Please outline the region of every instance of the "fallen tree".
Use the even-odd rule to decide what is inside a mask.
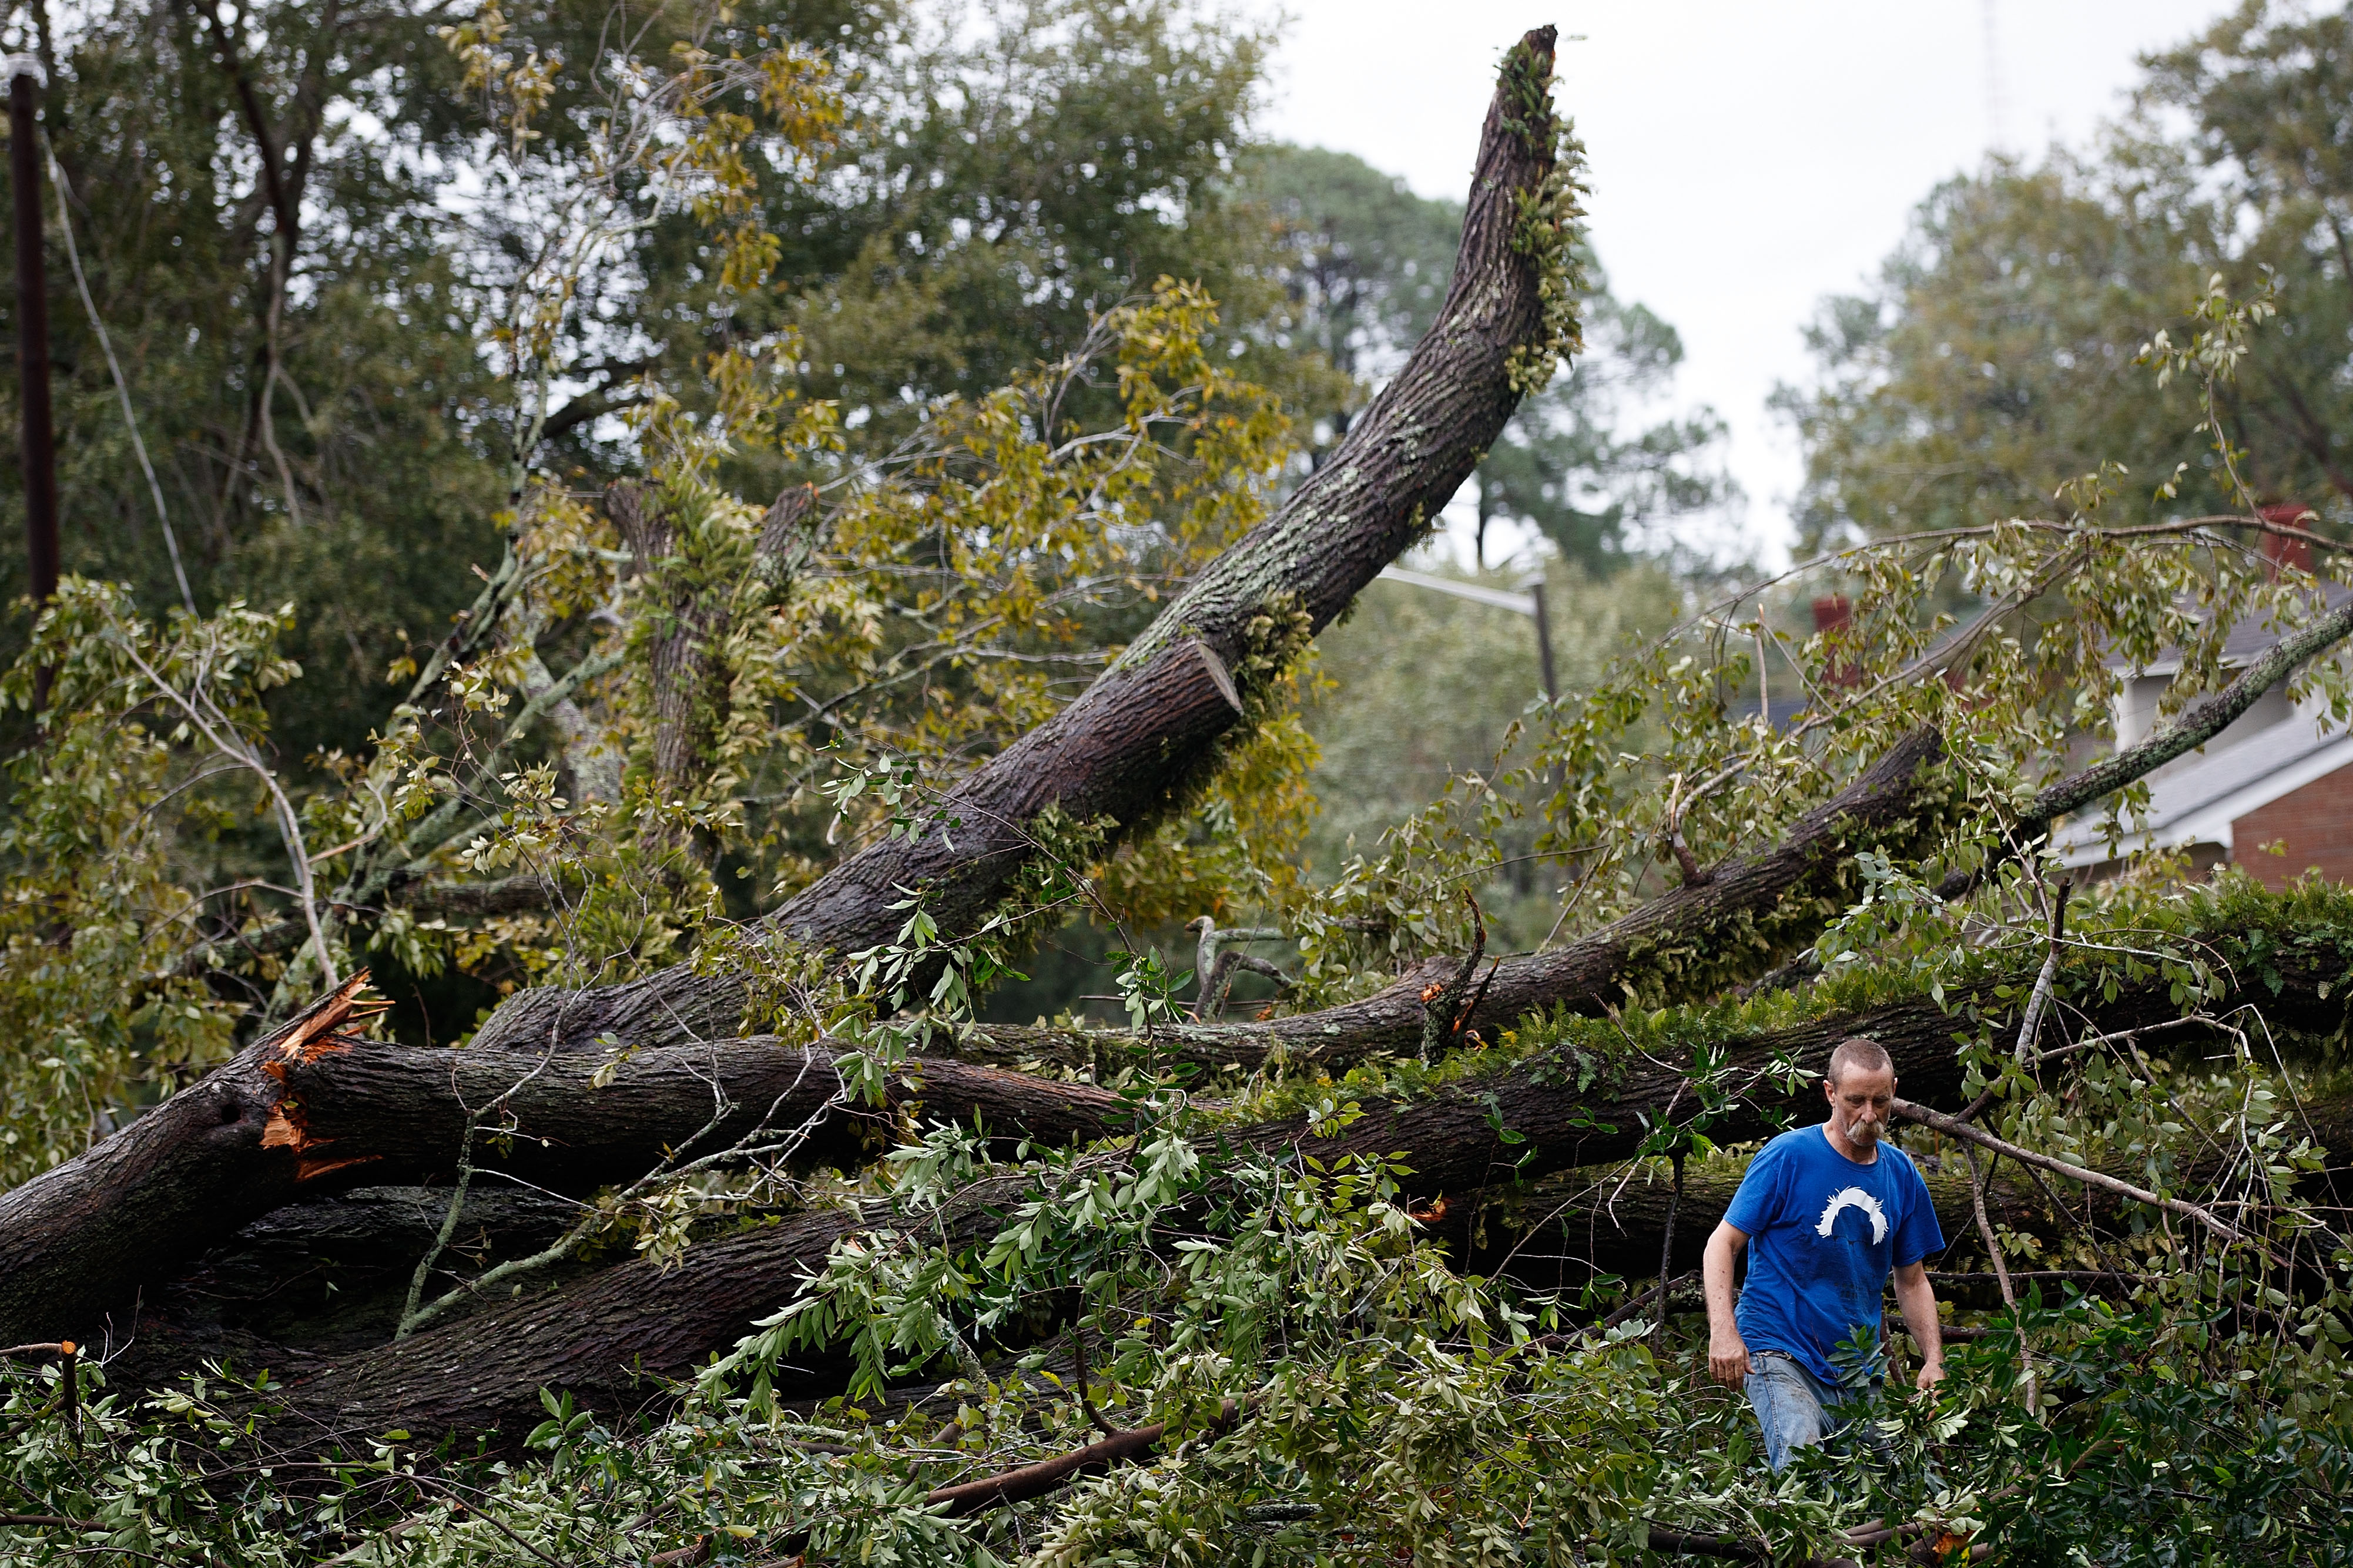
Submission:
[[[647,1543],[744,1473],[775,1474],[767,1555],[951,1559],[1075,1476],[1162,1461],[1055,1505],[1045,1556],[1072,1563],[1298,1519],[1402,1561],[1493,1477],[1555,1476],[1620,1446],[1620,1474],[1666,1475],[1707,1427],[1640,1359],[1573,1327],[1534,1342],[1575,1365],[1499,1370],[1495,1334],[1528,1300],[1468,1276],[1489,1269],[1528,1287],[1677,1274],[1723,1207],[1731,1169],[1684,1156],[1820,1116],[1817,1076],[1840,1037],[1871,1034],[1896,1058],[1909,1116],[2032,1174],[1981,1191],[1947,1161],[1932,1180],[1950,1231],[2071,1226],[2045,1183],[2083,1180],[2095,1224],[2138,1204],[2203,1227],[2154,1268],[2263,1275],[2301,1312],[2316,1274],[2274,1247],[2326,1234],[2320,1205],[2254,1192],[2238,1145],[2141,1110],[2156,1075],[2083,1034],[2198,1022],[2169,1040],[2232,1047],[2183,1103],[2292,1083],[2294,1052],[2343,1028],[2353,921],[2154,923],[2070,969],[2031,857],[2039,832],[2200,743],[2353,627],[2353,609],[2321,605],[2209,704],[2145,744],[2035,793],[2023,789],[2082,726],[2081,679],[2108,639],[2219,635],[2243,607],[2323,600],[2306,580],[2257,577],[2213,527],[2025,521],[1951,531],[1934,571],[1902,546],[1855,552],[1859,638],[1819,640],[1788,660],[1816,707],[1777,726],[1761,667],[1774,629],[1718,605],[1628,660],[1585,709],[1537,714],[1556,810],[1538,852],[1614,879],[1560,947],[1486,961],[1487,928],[1349,1005],[1227,1028],[1176,1019],[1168,974],[1131,952],[1129,1033],[986,1028],[947,980],[988,973],[1002,931],[1101,894],[1087,868],[1189,806],[1269,715],[1291,660],[1442,507],[1524,393],[1571,343],[1573,178],[1547,97],[1552,34],[1514,49],[1486,121],[1461,261],[1432,332],[1291,500],[1208,566],[1078,699],[1008,745],[1014,724],[971,719],[929,757],[1004,749],[945,790],[895,782],[888,809],[849,806],[891,734],[877,720],[827,794],[863,846],[819,867],[807,800],[833,763],[790,746],[785,828],[730,823],[762,797],[726,771],[727,747],[797,700],[832,725],[824,699],[764,682],[804,651],[780,586],[829,521],[795,488],[746,543],[754,510],[673,466],[605,491],[625,552],[560,540],[581,561],[626,555],[631,569],[536,598],[518,552],[415,693],[495,713],[501,681],[529,700],[448,773],[389,740],[352,796],[306,818],[232,722],[219,749],[264,781],[296,872],[301,918],[247,931],[280,1006],[357,956],[340,933],[376,919],[396,947],[428,908],[484,920],[468,937],[552,961],[489,918],[583,894],[562,973],[643,974],[623,985],[517,994],[462,1050],[372,1040],[352,982],[90,1151],[0,1198],[0,1334],[62,1360],[63,1409],[81,1411],[78,1342],[141,1336],[119,1373],[156,1381],[217,1355],[275,1373],[219,1400],[211,1372],[156,1406],[238,1458],[205,1474],[227,1496],[254,1458],[362,1487],[313,1456],[450,1437],[444,1469],[377,1460],[406,1506],[544,1557],[681,1562],[726,1551],[707,1518],[691,1548]],[[1343,893],[1304,900],[1318,930],[1405,931],[1390,957],[1427,953],[1494,856],[1400,837],[1394,924],[1354,926]],[[1594,1483],[1488,1509],[1479,1552],[1562,1556],[1528,1521],[1607,1517],[1615,1551],[1649,1527]],[[544,1486],[554,1551],[454,1488],[467,1446],[516,1458],[495,1488]],[[731,930],[708,873],[754,839],[808,849]],[[1803,994],[1724,1001],[1832,924],[1856,958]],[[878,685],[955,668],[980,645],[948,637],[910,664],[877,653],[904,628],[856,650]],[[999,533],[981,498],[943,468],[898,495],[938,482],[949,535]],[[2087,1170],[2031,1145],[2099,1147],[2147,1119],[2140,1170]],[[2046,658],[2030,606],[2076,595],[2084,646]],[[649,668],[592,735],[589,684],[643,653]],[[2158,537],[2220,565],[2092,570]],[[1691,1462],[1662,1493],[1714,1507],[1741,1487]],[[311,868],[344,857],[368,910],[311,897]],[[1936,898],[1947,849],[1976,858],[1965,917]],[[1218,1493],[1246,1419],[1255,1515]],[[536,664],[541,633],[597,647],[560,681]],[[194,716],[225,686],[181,685],[140,663],[145,684]],[[33,1517],[89,1523],[69,1468]],[[90,641],[139,662],[145,635],[103,616]],[[851,1516],[909,1533],[853,1549],[827,1531]],[[1071,515],[1119,528],[1152,509],[1087,498]],[[1956,583],[1985,607],[1947,637],[1938,597]],[[551,725],[568,768],[491,776],[538,750]],[[182,963],[149,968],[140,995],[192,997]],[[1216,1012],[1215,920],[1204,915],[1200,1014]],[[1778,1548],[1737,1520],[1707,1539],[1757,1557]],[[1136,451],[1186,424],[1155,416],[1122,427]],[[628,1493],[632,1521],[562,1534]],[[641,734],[628,805],[612,739]],[[1742,675],[1760,677],[1754,723],[1725,695]],[[1129,611],[1082,581],[1060,605]],[[89,1408],[106,1442],[126,1441],[123,1409]],[[1760,663],[1735,670],[1722,645],[1746,636]],[[1263,1501],[1268,1475],[1319,1496]],[[1264,1071],[1161,1077],[1172,1062]],[[864,563],[899,571],[910,534]],[[592,603],[624,638],[577,624]]]
[[[1716,1142],[1748,1140],[1819,1117],[1818,1075],[1839,1039],[1862,1033],[1888,1048],[1907,1097],[1957,1106],[1963,1099],[1959,1041],[1975,1031],[1926,997],[1661,1054],[1631,1049],[1599,1061],[1578,1047],[1551,1048],[1482,1072],[1474,1066],[1419,1096],[1366,1099],[1345,1131],[1319,1133],[1311,1117],[1221,1125],[1197,1132],[1224,1165],[1242,1157],[1320,1163],[1403,1153],[1409,1201],[1471,1260],[1497,1256],[1474,1241],[1485,1220],[1500,1236],[1538,1219],[1529,1184],[1550,1173],[1631,1157],[1662,1131],[1698,1124]],[[643,1376],[680,1378],[784,1305],[844,1237],[907,1225],[879,1199],[697,1245],[675,1268],[626,1262],[547,1295],[514,1302],[379,1351],[351,1356],[291,1390],[293,1406],[320,1430],[353,1434],[396,1421],[413,1429],[477,1429],[523,1419],[543,1387],[566,1387],[594,1407],[618,1408],[648,1396]],[[2348,954],[2324,949],[2284,963],[2277,994],[2263,984],[2274,1027],[2325,1037],[2343,1019],[2344,997],[2323,997],[2323,977],[2344,973]],[[1016,1205],[1051,1193],[1025,1176],[984,1176],[922,1224],[932,1241],[955,1249],[984,1244]],[[1631,1275],[1655,1271],[1662,1216],[1637,1204],[1613,1237],[1601,1233],[1607,1200],[1588,1210],[1588,1264]],[[2169,979],[2155,978],[2086,1006],[2086,1023],[2127,1029],[2179,1016]],[[826,1363],[779,1397],[819,1397],[839,1389],[842,1367]],[[2014,1046],[2016,1018],[1989,1026],[1997,1053]],[[2353,1137],[2337,1121],[2323,1117],[2326,1137]]]
[[[107,1312],[257,1217],[300,1196],[353,1185],[446,1179],[468,1162],[574,1196],[640,1175],[668,1156],[732,1147],[757,1130],[775,1132],[806,1163],[853,1163],[860,1137],[890,1110],[849,1104],[827,1046],[793,1050],[733,1038],[744,996],[737,975],[682,964],[607,992],[525,992],[501,1007],[465,1054],[402,1051],[343,1034],[332,998],[84,1156],[0,1198],[0,1332],[26,1338]],[[1559,191],[1549,142],[1513,106],[1549,68],[1549,35],[1533,34],[1516,55],[1487,121],[1462,258],[1443,310],[1406,370],[1276,518],[1228,551],[1083,697],[944,796],[923,827],[855,854],[762,923],[769,936],[834,951],[884,940],[902,920],[898,889],[917,886],[944,928],[971,930],[1041,849],[1037,824],[1051,816],[1117,837],[1149,821],[1199,784],[1259,693],[1252,683],[1337,613],[1458,484],[1518,395],[1518,364],[1562,331],[1547,302],[1550,276],[1528,251]],[[1556,951],[1505,958],[1483,974],[1451,1033],[1493,1036],[1547,1006],[1598,1012],[1662,986],[1701,995],[1764,969],[1805,942],[1855,897],[1858,853],[1915,859],[1939,842],[1955,806],[1936,730],[1914,730],[1767,848],[1687,870],[1683,885]],[[1162,1026],[1163,1043],[1198,1060],[1252,1067],[1275,1059],[1335,1066],[1422,1042],[1432,1011],[1419,973],[1359,1003],[1242,1026]],[[2353,630],[2353,616],[2339,610],[2295,633],[2211,702],[2141,746],[2040,793],[2032,819],[2090,804],[2214,733],[2287,671]],[[1053,1142],[1092,1135],[1110,1097],[946,1061],[914,1063],[927,1110]],[[1097,1045],[1060,1033],[973,1031],[973,1048],[1002,1060],[1093,1056]],[[592,1090],[602,1040],[630,1054],[608,1088]]]
[[[415,1052],[342,1033],[360,988],[352,982],[99,1148],[0,1197],[0,1334],[25,1339],[98,1319],[259,1216],[301,1195],[358,1184],[446,1178],[466,1160],[575,1196],[638,1176],[681,1143],[723,1151],[757,1131],[789,1139],[804,1163],[842,1163],[877,1112],[855,1106],[826,1047],[793,1050],[762,1038],[628,1050],[598,1089],[600,1060],[553,1039],[530,1051],[480,1038],[463,1052]],[[1915,851],[1935,839],[1936,735],[1915,731],[1831,800],[1799,817],[1780,845],[1726,865],[1556,952],[1506,958],[1493,967],[1458,1027],[1496,1033],[1547,1005],[1591,1011],[1636,988],[1641,971],[1672,967],[1709,947],[1711,972],[1761,968],[1843,906],[1859,850]],[[1416,974],[1362,1002],[1249,1026],[1168,1026],[1166,1047],[1214,1065],[1289,1061],[1338,1065],[1418,1044],[1430,1011]],[[927,1111],[1053,1142],[1094,1136],[1118,1100],[1103,1091],[943,1059],[912,1064]],[[973,1047],[1003,1061],[1052,1058],[1092,1068],[1103,1044],[1060,1031],[973,1031]],[[1911,1048],[1951,1026],[1923,1004],[1873,1022],[1942,1082],[1949,1054]],[[2205,710],[2140,748],[2139,763],[2153,768],[2214,721]],[[2135,777],[2105,763],[2044,793],[2073,797]],[[1662,1107],[1654,1096],[1625,1111],[1653,1119]],[[476,1126],[470,1107],[496,1107],[490,1128]],[[1786,1047],[1802,1052],[1820,1045],[1801,1031]]]
[[[1038,821],[1049,816],[1114,837],[1132,831],[1198,787],[1272,673],[1425,529],[1493,439],[1533,374],[1573,344],[1564,247],[1574,212],[1573,171],[1556,168],[1557,134],[1547,107],[1554,34],[1540,28],[1513,50],[1485,123],[1459,262],[1444,306],[1411,358],[1324,466],[1265,524],[1226,551],[1081,698],[947,794],[919,834],[888,838],[852,856],[762,923],[776,938],[838,952],[887,940],[902,924],[901,889],[919,887],[943,927],[969,931],[1039,852]],[[103,1146],[0,1198],[0,1325],[119,1307],[159,1262],[185,1258],[314,1184],[438,1173],[455,1164],[454,1097],[431,1090],[446,1063],[353,1046],[336,1033],[353,994],[346,986]],[[735,1036],[745,999],[739,976],[684,963],[608,992],[523,992],[499,1007],[468,1048],[515,1075],[501,1085],[468,1074],[473,1093],[517,1091],[534,1101],[586,1079],[552,1063],[614,1037],[640,1051]],[[599,1171],[598,1181],[620,1174],[594,1110],[579,1127],[542,1125],[543,1164]],[[638,1154],[692,1134],[708,1116],[678,1106],[621,1137]],[[349,1120],[330,1129],[330,1101],[353,1108]]]
[[[359,987],[353,981],[99,1148],[0,1197],[0,1336],[33,1338],[45,1321],[79,1322],[127,1301],[138,1284],[305,1192],[448,1175],[471,1142],[467,1106],[496,1103],[508,1135],[498,1161],[515,1176],[577,1194],[642,1173],[661,1150],[701,1135],[704,1150],[725,1147],[751,1131],[750,1115],[794,1126],[828,1103],[852,1121],[828,1051],[785,1052],[760,1039],[637,1050],[607,1089],[588,1092],[599,1059],[551,1041],[527,1047],[480,1037],[462,1053],[408,1051],[342,1033]],[[1543,1005],[1607,1001],[1630,952],[1702,943],[1728,921],[1750,926],[1812,878],[1792,927],[1820,919],[1855,839],[1915,816],[1920,768],[1936,752],[1934,735],[1915,736],[1833,801],[1805,817],[1788,841],[1556,953],[1505,961],[1471,1022],[1493,1031]],[[1271,1054],[1345,1061],[1419,1040],[1425,1009],[1410,981],[1363,1003],[1244,1028],[1178,1030],[1176,1041],[1220,1061],[1261,1062]],[[933,1112],[1057,1139],[1059,1109],[1086,1091],[943,1062],[920,1065]],[[814,1142],[810,1158],[839,1153],[839,1138]],[[720,1101],[734,1109],[706,1129]],[[1016,1032],[1017,1054],[1039,1045]]]
[[[37,1322],[90,1322],[124,1309],[139,1289],[280,1205],[355,1185],[448,1180],[464,1165],[554,1194],[581,1197],[681,1160],[751,1150],[799,1165],[855,1166],[889,1142],[900,1118],[911,1111],[995,1128],[1005,1139],[1052,1143],[1100,1136],[1124,1103],[1113,1092],[947,1059],[914,1059],[873,1104],[847,1086],[835,1052],[757,1037],[635,1052],[613,1060],[498,1049],[419,1050],[346,1033],[364,973],[86,1155],[0,1196],[0,1338],[30,1339]]]

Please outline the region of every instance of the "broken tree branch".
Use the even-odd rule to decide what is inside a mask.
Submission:
[[[1474,898],[1465,891],[1463,900],[1471,911],[1474,929],[1472,947],[1450,980],[1431,982],[1421,989],[1422,1022],[1419,1056],[1424,1065],[1439,1059],[1452,1048],[1466,1020],[1471,983],[1484,954],[1487,934],[1482,914]]]
[[[2247,711],[2265,693],[2309,658],[2353,634],[2353,599],[2318,616],[2309,626],[2281,639],[2211,699],[2137,745],[2042,789],[2021,811],[2010,840],[2021,848],[2046,837],[2052,824],[2138,781],[2158,767],[2203,745]],[[1947,876],[1938,891],[1947,900],[1963,896],[1993,868],[1991,864],[1973,869],[1957,869]]]
[[[2005,1309],[2016,1323],[2018,1301],[1995,1227],[1988,1214],[1984,1194],[1986,1175],[1974,1143],[1963,1147],[1968,1166],[1974,1222],[1981,1243],[1985,1249]],[[2028,1413],[2040,1420],[2036,1379],[2031,1350],[2027,1347],[2021,1326],[2020,1342],[2022,1387]],[[2021,1042],[2028,1037],[2028,1030],[2021,1029]]]
[[[925,1498],[926,1506],[941,1508],[949,1517],[960,1517],[1046,1495],[1081,1476],[1146,1457],[1169,1433],[1169,1423],[1155,1423],[1145,1426],[1118,1431],[1095,1443],[1052,1458],[965,1483],[934,1489]],[[1254,1401],[1225,1399],[1219,1415],[1193,1436],[1218,1436],[1230,1429]]]
[[[1803,941],[1852,900],[1843,884],[1852,854],[1862,845],[1895,837],[1910,845],[1921,813],[1931,808],[1923,775],[1943,754],[1938,734],[1924,729],[1908,735],[1830,801],[1799,817],[1778,844],[1748,857],[1718,864],[1700,885],[1679,887],[1614,922],[1555,952],[1508,957],[1496,967],[1486,993],[1460,1026],[1493,1036],[1531,1012],[1557,1005],[1589,1012],[1623,1002],[1625,982],[1639,964],[1668,965],[1690,954],[1719,964],[1727,953],[1753,952],[1760,967],[1778,955],[1782,943]],[[1223,1031],[1178,1028],[1173,1038],[1209,1058],[1254,1065],[1274,1055],[1336,1062],[1382,1050],[1403,1052],[1418,1048],[1425,1027],[1424,976],[1411,976],[1360,1002]],[[1788,924],[1788,935],[1775,935],[1776,920]]]

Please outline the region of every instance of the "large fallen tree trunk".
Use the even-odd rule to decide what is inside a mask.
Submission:
[[[1568,215],[1549,204],[1558,131],[1548,106],[1555,30],[1532,30],[1509,54],[1483,128],[1455,272],[1433,325],[1333,454],[1271,518],[1220,554],[1082,697],[948,792],[925,831],[873,844],[825,875],[762,922],[774,934],[818,949],[846,952],[892,941],[902,921],[902,889],[920,889],[944,933],[974,931],[1039,852],[1036,824],[1048,812],[1122,836],[1158,817],[1206,779],[1276,667],[1341,613],[1386,564],[1423,536],[1514,412],[1532,367],[1545,372],[1565,347],[1547,306],[1569,282],[1537,258],[1565,240]],[[734,1032],[744,996],[740,980],[681,966],[605,991],[525,991],[504,1003],[482,1031],[485,1039],[525,1048],[584,1043],[607,1031],[641,1045]]]
[[[0,1333],[29,1339],[73,1332],[280,1204],[342,1186],[434,1178],[450,1170],[468,1143],[468,1110],[505,1097],[491,1128],[510,1133],[484,1161],[542,1185],[576,1193],[630,1179],[684,1140],[721,1148],[770,1110],[788,1126],[829,1105],[831,1126],[807,1129],[810,1160],[839,1155],[858,1116],[840,1098],[830,1056],[750,1039],[637,1051],[607,1090],[589,1088],[595,1059],[547,1044],[532,1052],[479,1040],[462,1053],[406,1051],[336,1034],[354,990],[348,987],[100,1147],[0,1198]],[[1939,752],[1933,731],[1906,738],[1831,801],[1802,817],[1775,848],[1725,865],[1559,952],[1504,961],[1468,1022],[1493,1032],[1547,1005],[1593,1010],[1615,1001],[1630,970],[1683,963],[1702,946],[1770,953],[1767,931],[1810,932],[1847,897],[1842,882],[1857,844],[1922,835],[1924,774]],[[1335,1063],[1419,1042],[1426,1007],[1411,979],[1359,1003],[1245,1027],[1178,1027],[1166,1043],[1196,1059],[1256,1065],[1275,1055]],[[1058,1141],[1091,1135],[1110,1099],[1099,1092],[945,1061],[919,1064],[933,1112]],[[1094,1043],[1062,1033],[1009,1030],[985,1048],[1000,1058],[1085,1056]],[[733,1108],[707,1128],[721,1100]]]
[[[107,1313],[262,1215],[305,1197],[353,1186],[448,1178],[468,1153],[478,1167],[558,1194],[582,1194],[639,1177],[663,1162],[721,1152],[756,1133],[798,1164],[857,1165],[896,1136],[896,1116],[912,1109],[1052,1144],[1100,1135],[1124,1103],[1108,1090],[949,1060],[914,1060],[876,1108],[849,1095],[832,1051],[756,1037],[637,1052],[611,1067],[607,1083],[593,1085],[601,1059],[497,1049],[420,1050],[342,1034],[362,976],[88,1153],[0,1196],[0,1341],[89,1336]]]

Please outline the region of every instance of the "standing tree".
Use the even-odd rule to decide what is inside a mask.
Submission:
[[[2353,310],[2353,250],[2347,246],[2353,179],[2339,109],[2353,18],[2341,5],[2312,15],[2253,1],[2183,47],[2151,57],[2133,110],[2091,154],[2054,152],[2040,168],[1999,161],[1936,192],[1873,291],[1829,302],[1810,336],[1822,373],[1817,386],[1778,395],[1808,444],[1810,470],[1799,528],[1808,546],[1964,522],[1989,509],[2028,513],[2048,507],[2056,487],[2114,462],[2112,510],[2146,517],[2234,510],[2241,480],[2267,504],[2303,504],[2335,517],[2353,479],[2337,435],[2348,423],[2344,346]],[[2235,453],[2237,479],[2201,433],[2200,382],[2150,395],[2137,368],[2157,332],[2191,300],[2232,295],[2275,303],[2283,321],[2247,347],[2248,365],[2216,391],[2211,413]]]

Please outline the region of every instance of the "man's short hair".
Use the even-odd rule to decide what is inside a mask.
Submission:
[[[1831,1057],[1826,1074],[1829,1082],[1837,1083],[1852,1069],[1868,1073],[1884,1071],[1893,1073],[1894,1064],[1887,1051],[1877,1041],[1858,1035],[1841,1041]]]

